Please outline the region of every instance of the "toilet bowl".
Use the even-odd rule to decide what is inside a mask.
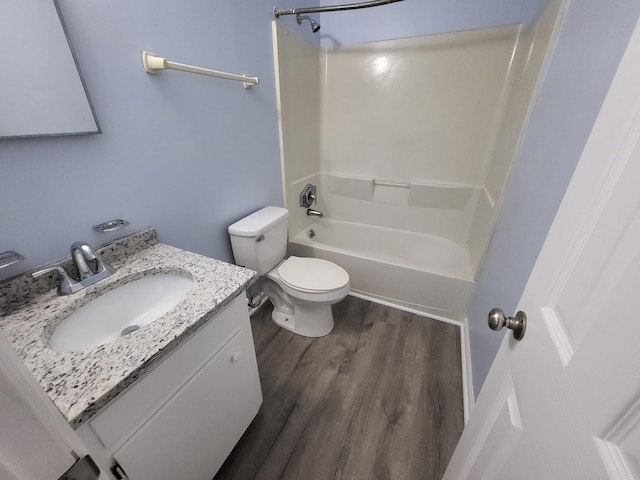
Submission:
[[[266,207],[230,225],[229,232],[236,264],[255,270],[262,278],[262,289],[274,306],[272,320],[278,325],[295,333],[309,337],[320,337],[326,335],[332,331],[334,324],[331,306],[345,298],[350,290],[349,275],[343,268],[329,261],[314,258],[290,257],[285,259],[288,210],[277,207]]]
[[[278,264],[275,268],[268,272],[263,283],[263,291],[272,302],[274,306],[271,319],[278,325],[301,335],[309,337],[318,337],[326,335],[332,331],[334,323],[331,306],[345,298],[349,294],[350,287],[348,274],[344,269],[330,262],[321,259],[296,257],[292,256]]]

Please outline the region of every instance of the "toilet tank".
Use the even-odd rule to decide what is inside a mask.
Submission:
[[[235,263],[256,271],[260,276],[265,274],[285,258],[287,242],[287,226],[288,210],[279,207],[269,206],[263,208],[240,220],[228,227]]]

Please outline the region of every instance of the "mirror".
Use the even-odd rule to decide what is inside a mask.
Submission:
[[[0,71],[0,137],[5,138],[100,133],[100,129],[79,71],[71,48],[57,3],[52,0],[0,0],[0,57],[2,64]]]

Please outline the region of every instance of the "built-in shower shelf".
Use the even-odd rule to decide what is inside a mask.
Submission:
[[[464,210],[468,204],[474,192],[481,188],[476,186],[457,185],[430,184],[394,179],[385,179],[370,177],[348,176],[326,174],[329,188],[329,193],[346,197],[375,202],[426,208]]]

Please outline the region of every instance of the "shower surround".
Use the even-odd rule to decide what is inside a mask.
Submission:
[[[466,317],[477,274],[489,242],[513,158],[533,104],[546,53],[551,48],[555,32],[562,19],[562,0],[550,0],[532,23],[322,49],[307,43],[274,24],[274,45],[278,83],[283,180],[286,205],[290,212],[288,253],[330,259],[350,272],[352,291],[427,313],[462,322]],[[318,209],[326,216],[320,220],[306,216],[306,210],[298,207],[298,194],[308,182],[318,185]]]

